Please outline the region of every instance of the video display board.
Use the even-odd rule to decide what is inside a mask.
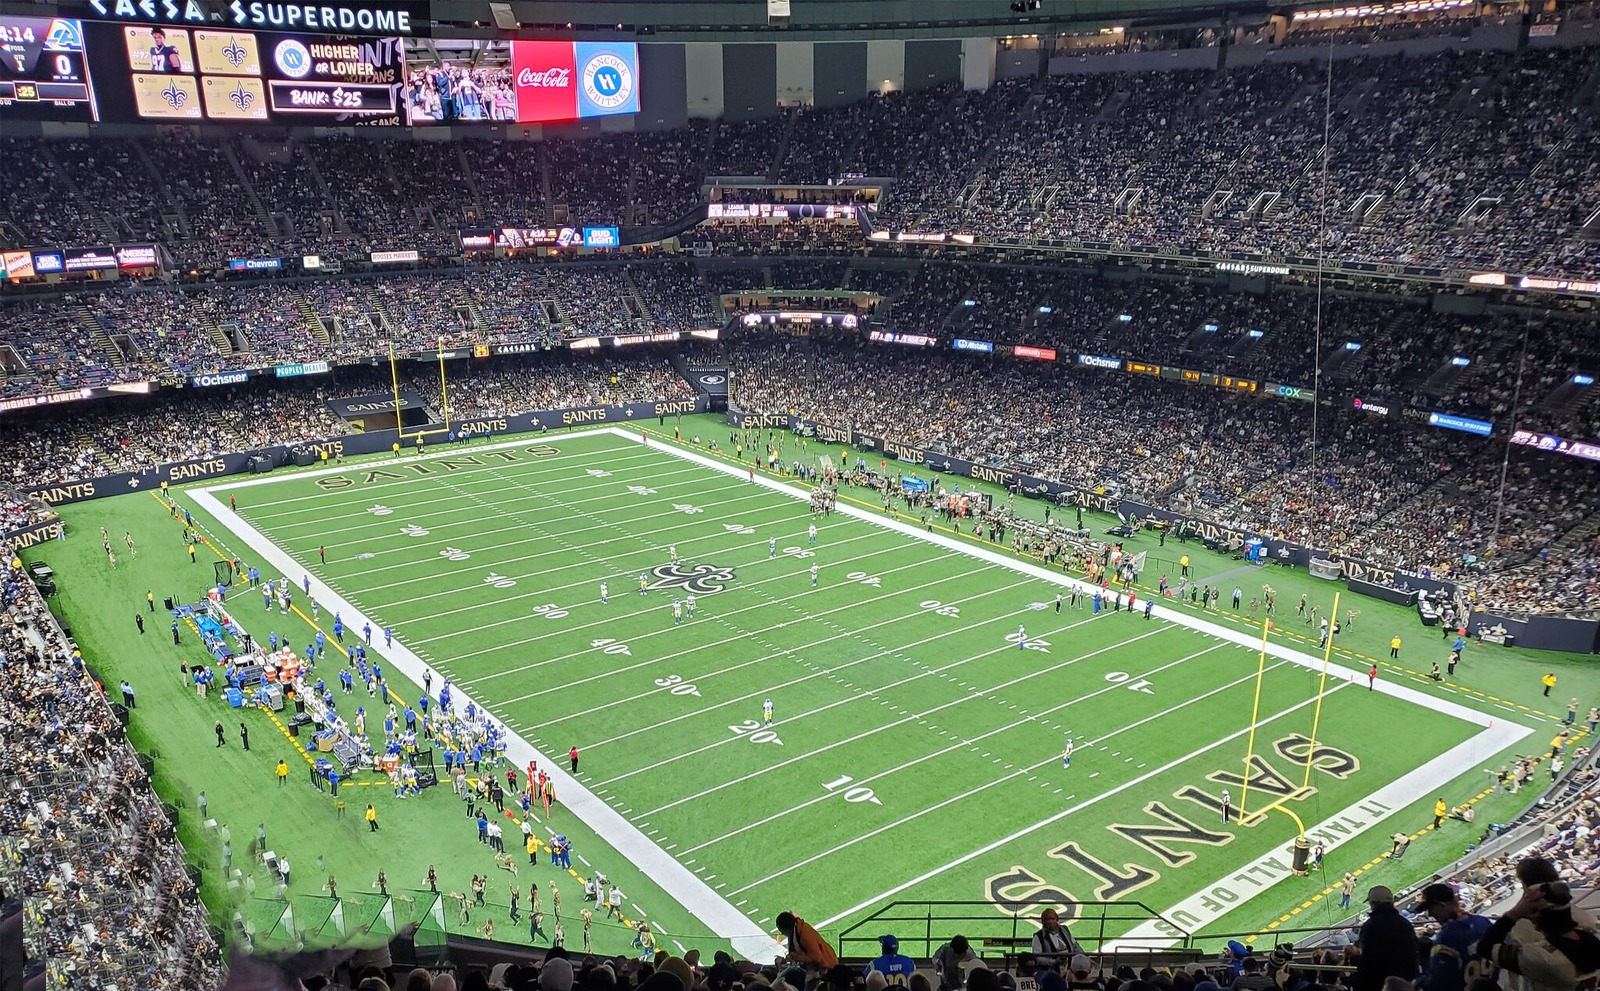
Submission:
[[[98,118],[82,23],[74,19],[0,15],[0,119],[16,119],[91,122]]]
[[[88,39],[102,119],[119,121],[308,123],[307,118],[319,117],[342,123],[400,123],[399,104],[404,52],[399,38],[342,36],[189,28],[166,25],[93,25],[89,26]]]
[[[407,46],[404,97],[407,123],[415,126],[473,123],[544,123],[639,112],[638,45],[630,43],[437,39],[427,43],[413,42]]]

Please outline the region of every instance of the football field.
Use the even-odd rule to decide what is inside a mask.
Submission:
[[[849,505],[814,517],[806,489],[619,429],[601,429],[191,489],[189,493],[269,575],[310,582],[325,631],[338,611],[349,630],[394,628],[395,649],[377,651],[419,685],[424,667],[513,731],[512,760],[554,768],[558,800],[718,936],[755,946],[785,909],[834,932],[898,899],[987,900],[1002,919],[1012,903],[1041,899],[1140,902],[1191,932],[1207,928],[1287,878],[1296,817],[1330,852],[1399,811],[1430,804],[1435,793],[1529,734],[1521,724],[1432,696],[1334,664],[1324,682],[1321,660],[1273,643],[1263,657],[1257,637],[1158,605],[1152,614],[1056,604],[1073,579],[1044,567]],[[236,615],[258,640],[289,626],[248,589],[229,600]],[[1174,934],[1121,922],[1105,933],[1154,941]],[[581,751],[579,772],[566,775],[568,748]]]

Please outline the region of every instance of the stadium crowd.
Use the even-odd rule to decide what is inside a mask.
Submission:
[[[1267,60],[1208,70],[1082,73],[999,81],[981,92],[948,86],[878,95],[838,109],[790,108],[767,120],[691,124],[674,130],[536,141],[370,142],[346,136],[255,138],[8,139],[0,143],[0,167],[17,171],[42,158],[86,180],[69,189],[14,188],[0,193],[0,230],[27,246],[158,239],[182,261],[317,253],[340,258],[400,247],[453,250],[455,230],[474,226],[660,224],[684,215],[713,176],[736,176],[760,182],[833,183],[848,175],[893,178],[876,223],[892,231],[959,232],[1004,242],[1073,241],[1310,257],[1321,247],[1335,260],[1584,275],[1600,257],[1582,229],[1594,207],[1586,192],[1600,134],[1588,47],[1531,47],[1522,51],[1480,50],[1458,37],[1440,52],[1339,57],[1332,61]],[[705,228],[703,237],[729,251],[795,250],[784,224]],[[438,120],[437,80],[442,72],[463,87],[475,73],[451,65],[417,70],[407,84],[414,113]],[[1317,167],[1327,109],[1330,136],[1327,186]],[[456,115],[495,116],[493,100],[463,110],[457,98]],[[1319,243],[1325,188],[1328,226]],[[1318,35],[1307,27],[1288,48]],[[800,225],[810,238],[828,225]]]
[[[23,958],[48,971],[39,987],[141,987],[158,991],[220,986],[222,971],[217,944],[175,838],[173,820],[150,789],[148,772],[125,740],[121,722],[94,673],[50,613],[7,543],[0,547],[0,744],[0,832],[6,837],[7,859],[18,858],[21,866],[14,876],[25,904]]]

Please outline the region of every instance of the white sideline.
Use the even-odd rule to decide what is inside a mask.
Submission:
[[[1430,791],[1432,785],[1457,777],[1466,769],[1534,732],[1531,728],[1379,678],[1373,690],[1460,719],[1482,728],[1479,733],[1361,800],[1378,800],[1395,809]],[[983,547],[841,502],[835,509],[842,514],[1038,578],[1052,584],[1092,591],[1092,585],[1068,575]],[[1013,840],[1066,817],[1063,812],[956,859],[818,923],[826,927]],[[1260,649],[1260,638],[1158,603],[1153,613],[1168,622],[1254,649]],[[747,471],[699,453],[646,442],[646,446],[656,446],[678,456],[730,475],[745,476]],[[1266,653],[1314,671],[1321,671],[1322,659],[1268,641]],[[1327,669],[1330,681],[1354,686],[1367,673],[1330,662]],[[791,485],[757,473],[755,483],[800,499],[808,498]],[[1195,910],[1204,890],[1173,907],[1166,917],[1181,911],[1203,917],[1209,913]],[[1140,926],[1124,938],[1151,936],[1159,940],[1164,934],[1152,927]],[[639,436],[612,427],[612,432],[626,439],[640,440]],[[1311,830],[1323,830],[1340,815],[1334,815]],[[1251,866],[1263,866],[1276,855],[1268,853]]]
[[[508,727],[508,753],[520,764],[535,756],[550,767],[568,807],[718,936],[729,940],[737,951],[752,960],[770,959],[774,952],[773,939],[693,873]],[[1532,733],[1532,729],[1380,678],[1375,691],[1438,711],[1486,729],[1360,801],[1379,800],[1394,808],[1407,803],[1433,783],[1458,776],[1460,770]],[[1093,591],[1087,582],[988,548],[840,502],[837,513],[1058,586]],[[749,470],[700,453],[653,440],[638,432],[612,426],[473,447],[472,452],[515,448],[607,434],[632,441],[729,476],[746,479]],[[302,568],[212,496],[211,492],[281,482],[280,476],[186,490],[231,532],[287,576]],[[826,927],[1015,839],[1060,820],[1074,810],[1069,809],[925,873],[821,922]],[[1258,637],[1158,603],[1153,610],[1163,621],[1252,649],[1260,649]],[[398,642],[385,656],[419,684],[424,662]],[[1321,659],[1269,641],[1266,653],[1310,670],[1321,670]],[[810,497],[794,485],[757,472],[752,483],[799,501]],[[325,586],[319,601],[360,623],[370,622]],[[1330,662],[1328,677],[1348,684],[1366,676],[1366,672]],[[1167,938],[1162,932],[1141,926],[1124,937],[1148,946]],[[355,471],[418,461],[418,456],[404,456],[356,465]],[[296,480],[351,471],[350,465],[294,474]],[[1190,904],[1204,896],[1202,891],[1167,912],[1197,914]],[[420,456],[424,460],[462,455],[460,451],[433,451]],[[1113,790],[1120,791],[1166,769],[1164,765]],[[1308,831],[1324,829],[1339,813]],[[1279,855],[1267,853],[1253,867]],[[1215,741],[1195,753],[1203,752],[1225,741]]]
[[[1451,780],[1534,732],[1531,728],[1500,722],[1477,734],[1339,812],[1306,829],[1308,839],[1321,842],[1330,851],[1370,831],[1372,827],[1355,834],[1330,828],[1337,821],[1356,812],[1363,803],[1378,802],[1392,810],[1406,807],[1434,790],[1433,786]],[[1236,909],[1232,903],[1225,906],[1211,896],[1211,889],[1228,878],[1221,878],[1161,913],[1164,918],[1175,920],[1180,916],[1191,932],[1199,930]],[[1231,873],[1231,877],[1249,876],[1257,894],[1292,875],[1286,865],[1286,851],[1270,851]],[[1107,949],[1169,947],[1178,941],[1154,921],[1140,924],[1107,945]]]
[[[584,786],[561,769],[561,762],[537,751],[510,727],[506,727],[507,753],[514,766],[524,767],[530,759],[538,759],[555,781],[561,802],[613,847],[718,936],[727,940],[745,959],[770,962],[779,951],[771,936]],[[211,486],[186,492],[265,562],[286,576],[304,570],[212,495]],[[386,660],[420,685],[425,663],[398,641],[384,652]],[[371,621],[324,585],[318,598],[325,610],[337,610],[353,629]],[[542,438],[532,443],[553,443],[568,437],[596,435],[605,431],[583,431],[558,438]],[[349,466],[295,475],[297,479],[349,471]],[[530,442],[525,440],[477,450],[527,446]],[[241,487],[279,480],[283,477],[236,483]],[[361,465],[359,470],[398,462],[391,460]],[[463,701],[479,702],[464,691],[456,691]]]

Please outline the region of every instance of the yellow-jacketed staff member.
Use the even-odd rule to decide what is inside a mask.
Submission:
[[[1446,802],[1442,796],[1436,800],[1434,808],[1435,819],[1433,824],[1436,829],[1441,825],[1443,819],[1448,812],[1448,807]]]

